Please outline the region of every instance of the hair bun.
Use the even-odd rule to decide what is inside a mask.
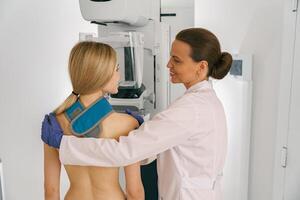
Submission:
[[[221,79],[225,77],[229,71],[231,67],[232,63],[232,55],[227,52],[222,52],[221,56],[219,60],[214,66],[212,70],[212,72],[211,76],[216,79]]]

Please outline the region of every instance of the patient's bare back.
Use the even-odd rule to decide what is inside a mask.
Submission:
[[[68,192],[64,200],[83,200],[81,199],[90,200],[103,200],[101,199],[110,200],[124,200],[125,196],[119,184],[119,168],[97,167],[76,166],[72,165],[65,165],[66,170],[69,178],[70,183],[70,187]],[[118,113],[113,112],[101,122],[100,127],[101,132],[100,134],[100,138],[109,138],[118,140],[119,136],[126,136],[132,130],[138,127],[138,122],[132,117],[130,115]],[[64,131],[65,135],[71,135],[70,126],[68,121],[63,114],[56,116],[61,126]]]

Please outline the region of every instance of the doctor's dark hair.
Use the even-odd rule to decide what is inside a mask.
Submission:
[[[232,55],[226,52],[221,52],[220,44],[217,38],[214,34],[207,30],[202,28],[190,28],[180,31],[176,36],[176,40],[178,40],[187,43],[191,48],[191,54],[190,56],[195,62],[206,61],[208,62],[208,72],[207,76],[210,76],[216,79],[221,79],[226,76],[229,71],[231,67],[232,61]]]
[[[115,68],[117,62],[117,58],[115,50],[110,46],[104,43],[88,41],[84,41],[76,44],[72,49],[69,58],[68,68],[71,81],[73,89],[73,91],[67,98],[54,112],[57,114],[63,113],[67,109],[78,99],[78,95],[85,95],[93,93],[101,90],[107,83],[112,78]]]

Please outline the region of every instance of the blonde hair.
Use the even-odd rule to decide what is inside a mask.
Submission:
[[[83,95],[90,94],[99,90],[104,87],[107,82],[112,78],[115,69],[116,63],[116,53],[113,48],[106,44],[101,43],[97,42],[86,41],[77,43],[72,49],[69,58],[69,65],[68,63],[69,73],[70,77],[73,88],[73,92],[77,94]],[[75,103],[78,97],[72,94],[67,97],[67,99],[54,111],[57,115],[63,112],[67,109],[74,103]]]

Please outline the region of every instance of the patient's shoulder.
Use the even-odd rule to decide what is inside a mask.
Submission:
[[[101,137],[108,138],[113,138],[117,139],[120,136],[128,135],[128,133],[138,127],[138,123],[136,119],[131,116],[127,114],[113,112],[106,118],[102,121],[101,126],[102,131],[101,136]]]

